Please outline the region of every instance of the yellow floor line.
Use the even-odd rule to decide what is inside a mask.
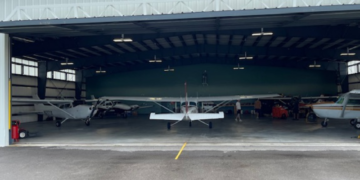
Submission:
[[[175,160],[177,160],[181,154],[187,143],[185,142],[179,152],[175,158]]]

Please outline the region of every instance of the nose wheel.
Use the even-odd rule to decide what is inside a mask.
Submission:
[[[190,121],[189,123],[189,127],[192,127],[192,122]]]
[[[88,120],[85,120],[85,124],[86,126],[90,126],[90,119],[86,119]]]
[[[326,118],[325,120],[321,122],[321,126],[323,127],[327,127],[328,124],[328,120]]]

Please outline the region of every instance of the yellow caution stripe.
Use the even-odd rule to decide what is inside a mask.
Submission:
[[[175,158],[175,160],[177,160],[181,154],[187,143],[185,142],[179,152]]]

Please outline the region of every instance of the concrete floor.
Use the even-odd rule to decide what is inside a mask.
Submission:
[[[173,151],[129,152],[106,151],[96,150],[69,150],[48,148],[30,147],[8,147],[6,148],[0,148],[0,176],[2,180],[24,179],[29,180],[70,179],[74,180],[93,179],[132,179],[136,180],[147,179],[165,180],[172,179],[198,179],[196,180],[234,179],[301,180],[307,179],[320,180],[358,180],[360,175],[358,168],[360,164],[360,152],[356,151],[294,152],[273,151],[237,152],[201,151],[184,151],[178,160],[173,160],[177,153]]]
[[[20,140],[17,146],[98,146],[138,147],[141,150],[169,150],[177,150],[182,146],[184,142],[188,143],[187,148],[195,150],[239,150],[238,146],[247,147],[242,150],[255,150],[248,147],[259,147],[260,150],[280,150],[268,147],[280,147],[284,148],[289,146],[297,148],[292,150],[301,150],[301,147],[307,147],[312,146],[311,150],[315,150],[314,147],[321,146],[333,147],[325,150],[360,150],[360,139],[354,138],[360,135],[360,130],[357,130],[351,126],[348,121],[338,120],[330,120],[329,124],[327,128],[323,128],[318,124],[307,124],[304,120],[294,121],[289,118],[288,120],[274,119],[267,117],[256,119],[252,115],[242,116],[243,122],[237,124],[234,120],[234,116],[228,115],[224,120],[213,120],[213,129],[208,129],[208,127],[198,122],[194,122],[191,128],[188,127],[188,122],[181,122],[173,127],[169,132],[166,128],[167,121],[150,121],[147,116],[133,116],[126,119],[111,117],[103,119],[93,119],[89,127],[85,126],[82,121],[72,121],[70,120],[63,124],[61,128],[55,127],[54,122],[49,121],[39,122],[25,123],[20,126],[28,130],[33,134],[30,138]],[[147,149],[142,147],[153,147]]]

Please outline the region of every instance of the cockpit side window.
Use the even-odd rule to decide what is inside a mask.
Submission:
[[[336,102],[336,104],[342,104],[344,100],[344,97],[340,97]]]
[[[347,104],[350,105],[360,105],[360,99],[349,99]]]

